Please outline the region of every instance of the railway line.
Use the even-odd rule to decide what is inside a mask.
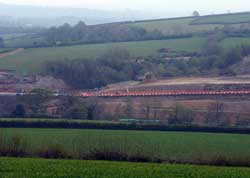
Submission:
[[[53,96],[67,96],[86,97],[104,97],[102,98],[109,97],[149,97],[170,96],[223,96],[230,95],[234,96],[241,95],[250,95],[250,90],[233,90],[213,91],[206,91],[202,90],[204,91],[141,91],[133,92],[135,91],[127,92],[83,92],[63,93],[53,93]],[[26,93],[12,92],[0,91],[0,96],[17,96],[32,95],[32,93]]]
[[[79,96],[86,97],[144,97],[163,96],[204,96],[223,95],[221,96],[228,95],[250,95],[250,90],[226,90],[224,91],[149,91],[131,92],[101,92],[97,93],[87,92],[81,92]]]

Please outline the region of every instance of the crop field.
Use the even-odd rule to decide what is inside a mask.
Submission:
[[[129,157],[134,157],[138,156],[149,159],[149,161],[158,159],[170,161],[199,163],[202,162],[207,164],[211,164],[218,159],[230,162],[231,161],[239,162],[248,160],[250,156],[250,135],[228,134],[193,133],[185,132],[171,132],[149,131],[122,131],[100,130],[76,130],[70,129],[66,130],[62,129],[33,129],[27,128],[25,129],[0,129],[0,140],[2,144],[6,142],[10,139],[17,136],[23,138],[23,143],[25,143],[25,148],[28,153],[34,153],[41,149],[55,146],[65,151],[69,155],[74,158],[78,158],[96,151],[110,153],[120,153],[125,154]]]
[[[71,178],[139,178],[206,178],[250,178],[250,169],[248,168],[215,167],[203,166],[176,165],[162,164],[155,164],[133,163],[122,162],[92,161],[61,160],[30,159],[1,158],[0,159],[0,178],[15,178],[19,177],[40,178],[60,178],[64,177]]]
[[[62,47],[39,48],[27,49],[15,55],[0,59],[0,69],[12,69],[24,74],[29,73],[36,73],[42,70],[41,67],[46,61],[66,59],[80,59],[93,58],[104,53],[108,50],[112,48],[117,47],[126,49],[130,52],[132,56],[146,56],[156,54],[158,49],[165,48],[170,48],[177,51],[197,51],[204,42],[204,38],[187,38],[183,39],[160,40],[137,42],[113,43],[101,44],[85,45]]]

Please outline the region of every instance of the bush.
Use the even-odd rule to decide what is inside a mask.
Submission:
[[[39,150],[37,154],[38,154],[39,157],[46,158],[54,158],[52,159],[59,158],[61,159],[66,158],[70,158],[69,154],[67,153],[62,145],[49,145],[51,146],[44,147]]]

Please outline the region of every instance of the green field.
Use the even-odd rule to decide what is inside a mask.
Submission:
[[[231,14],[215,15],[207,16],[198,18],[192,22],[195,24],[233,24],[242,23],[246,23],[250,22],[250,13],[235,13],[237,14]]]
[[[3,53],[8,52],[12,50],[11,48],[0,48],[0,53]]]
[[[154,30],[158,30],[165,34],[169,35],[178,34],[197,33],[199,32],[210,31],[214,30],[216,28],[221,28],[224,26],[219,24],[217,25],[189,25],[196,19],[194,18],[182,18],[178,19],[172,19],[160,20],[150,21],[131,23],[127,25],[138,27],[140,27],[150,31]]]
[[[250,44],[250,38],[227,38],[221,42],[221,45],[225,47],[226,48],[230,48],[242,45],[243,44]]]
[[[215,167],[202,166],[198,166],[159,164],[147,164],[137,163],[115,162],[93,161],[57,160],[31,159],[0,158],[0,178],[250,178],[250,169],[248,168]]]
[[[6,69],[15,70],[22,74],[32,74],[41,72],[43,64],[47,61],[68,59],[70,60],[75,59],[79,59],[94,58],[104,53],[110,49],[116,47],[127,49],[134,57],[147,56],[157,54],[157,50],[164,48],[169,48],[178,51],[195,51],[199,50],[205,41],[205,38],[201,38],[195,37],[197,38],[171,39],[173,40],[160,40],[137,42],[111,43],[105,44],[82,45],[74,46],[60,47],[38,48],[27,49],[14,55],[0,59],[0,69]],[[227,38],[221,42],[221,46],[228,48],[234,47],[243,44],[250,44],[250,38]]]
[[[0,69],[7,69],[16,70],[19,72],[24,74],[29,73],[36,73],[41,71],[41,67],[46,61],[66,59],[76,59],[93,58],[104,53],[111,48],[118,47],[126,49],[135,57],[140,56],[146,56],[156,54],[158,49],[165,48],[170,48],[177,51],[195,51],[200,48],[203,43],[205,39],[196,37],[198,38],[177,39],[169,40],[160,40],[137,42],[111,43],[104,44],[84,45],[75,46],[61,47],[39,48],[27,49],[17,54],[7,57],[0,59]]]
[[[34,46],[34,43],[41,45],[46,45],[48,44],[44,38],[33,34],[18,33],[14,34],[16,33],[12,34],[5,34],[1,36],[4,39],[5,47],[10,48],[24,48]]]
[[[46,45],[48,45],[48,41],[47,43],[46,40],[42,37],[33,37],[29,35],[24,35],[26,36],[15,37],[17,38],[12,38],[5,40],[5,46],[9,48],[27,48],[33,46],[34,46],[35,43],[43,46]]]
[[[105,44],[81,45],[75,46],[61,47],[39,48],[27,49],[21,52],[11,56],[0,59],[0,69],[6,69],[15,70],[20,73],[27,74],[38,73],[42,71],[42,66],[46,61],[68,59],[80,59],[93,58],[104,53],[108,50],[115,47],[125,48],[135,57],[145,56],[157,54],[157,50],[164,48],[170,48],[177,51],[196,51],[200,49],[204,42],[206,38],[200,38],[195,38],[176,39],[168,40],[160,40],[137,42],[111,43]],[[228,48],[234,47],[243,44],[250,44],[250,38],[227,38],[221,42],[221,45]]]
[[[73,157],[77,158],[95,151],[116,152],[127,154],[130,157],[139,156],[148,158],[150,160],[158,159],[165,160],[172,160],[180,162],[198,162],[211,163],[219,158],[224,160],[237,162],[249,160],[250,154],[250,135],[228,134],[195,133],[183,132],[171,132],[149,131],[120,131],[98,130],[48,129],[0,129],[0,133],[2,140],[7,140],[17,135],[25,139],[25,145],[28,152],[33,153],[40,149],[56,145]]]
[[[135,57],[142,57],[157,54],[157,51],[162,48],[169,48],[175,51],[199,51],[206,39],[206,37],[195,37],[191,38],[175,39],[163,40],[159,40],[135,42],[108,43],[104,44],[80,45],[60,47],[37,48],[27,49],[17,54],[0,59],[0,69],[6,69],[15,70],[19,73],[24,74],[36,74],[42,71],[42,66],[46,61],[67,59],[71,60],[76,59],[93,58],[104,53],[108,50],[115,47],[125,48]],[[225,23],[232,23],[232,26],[239,28],[242,22],[246,22],[249,21],[250,13],[242,13],[240,14],[230,14],[210,16],[169,19],[135,22],[127,23],[126,25],[142,27],[148,30],[159,30],[167,34],[178,34],[195,33],[205,31],[210,31],[216,28],[223,28]],[[45,40],[31,34],[13,34],[4,36],[5,42],[7,47],[20,46],[26,47],[32,45],[35,41],[41,44],[46,44]],[[250,44],[250,38],[227,38],[221,42],[221,45],[227,48],[235,47],[244,43]],[[222,24],[212,24],[220,22]],[[198,23],[200,24],[193,24]]]
[[[182,34],[195,33],[212,31],[219,28],[223,28],[225,23],[226,24],[230,24],[234,26],[234,27],[238,27],[240,26],[235,24],[242,24],[250,22],[250,13],[240,13],[236,14],[231,14],[215,15],[207,16],[195,17],[183,18],[169,19],[155,20],[149,21],[133,22],[126,24],[130,26],[140,27],[150,31],[154,30],[158,30],[168,35],[178,34]]]

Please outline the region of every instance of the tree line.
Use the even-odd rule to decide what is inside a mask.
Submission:
[[[199,53],[194,55],[191,60],[176,60],[173,56],[173,60],[166,60],[164,56],[158,55],[141,58],[133,58],[127,50],[118,48],[111,49],[104,54],[94,59],[63,60],[48,61],[44,68],[44,74],[54,76],[52,77],[63,79],[67,84],[76,89],[89,89],[100,88],[112,83],[122,82],[123,81],[136,80],[138,76],[143,75],[147,73],[151,73],[153,77],[159,78],[162,77],[170,77],[187,76],[208,74],[227,75],[236,75],[236,71],[234,71],[229,67],[242,61],[244,57],[248,56],[250,53],[250,45],[242,45],[228,50],[221,47],[214,41],[209,39],[204,45]]]
[[[135,80],[137,75],[142,74],[150,69],[150,63],[146,62],[147,63],[139,63],[131,57],[128,51],[120,48],[116,48],[110,50],[106,53],[94,59],[65,60],[52,61],[48,62],[45,66],[45,73],[54,77],[62,79],[68,84],[74,88],[79,89],[90,89],[99,88],[111,83],[113,83],[131,80]]]
[[[179,102],[173,103],[170,107],[165,107],[160,98],[146,98],[141,102],[139,106],[135,107],[135,102],[128,98],[124,100],[122,105],[118,104],[113,106],[113,111],[108,111],[109,104],[104,102],[99,98],[92,98],[84,99],[68,96],[58,98],[51,95],[47,90],[32,90],[32,95],[12,97],[7,101],[2,97],[0,103],[0,117],[7,118],[63,118],[69,120],[73,119],[84,120],[104,120],[117,121],[129,123],[148,124],[146,125],[161,123],[167,126],[195,126],[193,125],[212,127],[246,127],[250,125],[249,117],[244,113],[227,113],[224,102],[222,101],[216,100],[208,104],[206,110],[202,113],[198,110],[182,104]],[[4,106],[1,105],[4,101]],[[51,110],[51,107],[56,109]],[[196,122],[198,118],[199,122]]]
[[[100,25],[87,26],[85,23],[80,21],[79,23],[74,26],[72,26],[66,23],[64,25],[57,27],[53,27],[49,29],[43,34],[47,40],[51,45],[65,45],[82,44],[99,43],[114,42],[131,41],[152,40],[159,39],[163,38],[163,34],[158,30],[148,31],[142,28],[125,25],[121,23],[117,23]]]
[[[4,40],[1,36],[0,38],[0,48],[4,48],[5,47]]]

